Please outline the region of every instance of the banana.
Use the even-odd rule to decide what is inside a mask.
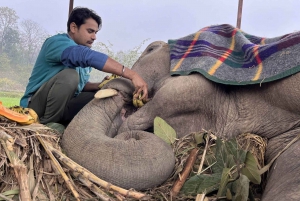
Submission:
[[[37,114],[34,110],[30,108],[25,108],[28,109],[29,116],[30,115],[33,119],[33,123],[39,123],[39,118]]]
[[[144,104],[143,100],[141,100],[142,95],[140,94],[137,100],[135,97],[133,100],[133,104],[136,108],[140,108],[140,107],[144,106],[145,102]]]
[[[143,106],[144,106],[144,105],[143,101],[138,99],[137,102],[137,104],[139,108]]]
[[[99,84],[98,88],[100,89],[106,84],[110,81],[116,78],[117,78],[121,77],[115,74],[110,75],[112,76],[108,76],[110,77],[106,79]]]
[[[138,108],[137,99],[133,99],[133,105],[137,108]]]

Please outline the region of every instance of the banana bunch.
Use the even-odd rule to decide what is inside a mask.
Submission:
[[[144,106],[145,102],[144,104],[143,100],[141,100],[142,95],[140,94],[138,98],[136,99],[137,98],[133,98],[133,104],[136,108],[140,108],[140,107]]]
[[[19,119],[10,119],[13,120],[21,124],[28,125],[34,123],[39,123],[38,115],[37,114],[33,109],[29,108],[24,108],[20,106],[13,106],[8,109],[12,111],[18,113],[22,115],[27,116],[27,121],[19,121]]]
[[[113,74],[112,75],[107,78],[106,78],[99,84],[98,88],[100,89],[106,84],[110,81],[116,78],[119,78],[120,76]]]

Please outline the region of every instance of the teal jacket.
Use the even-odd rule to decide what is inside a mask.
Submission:
[[[62,70],[68,68],[74,68],[78,72],[80,81],[76,92],[74,96],[78,95],[83,89],[85,85],[89,79],[91,70],[92,70],[91,66],[101,71],[107,60],[108,56],[102,53],[92,50],[88,47],[76,44],[67,34],[57,34],[45,40],[44,44],[43,44],[34,66],[27,86],[24,95],[21,99],[20,104],[23,107],[27,107],[29,98],[46,82]]]

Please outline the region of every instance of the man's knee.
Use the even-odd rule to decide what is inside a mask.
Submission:
[[[76,86],[76,88],[79,83],[79,76],[76,70],[74,69],[68,68],[66,69],[65,69],[61,71],[56,75],[55,76],[57,81],[66,85],[72,86]]]

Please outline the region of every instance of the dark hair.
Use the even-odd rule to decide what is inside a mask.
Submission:
[[[77,7],[73,9],[69,16],[69,18],[67,24],[67,30],[69,33],[70,29],[70,25],[73,21],[77,26],[79,29],[81,25],[85,23],[85,20],[91,18],[95,20],[97,23],[99,28],[100,26],[101,28],[102,22],[101,17],[94,11],[88,8],[82,7]]]

